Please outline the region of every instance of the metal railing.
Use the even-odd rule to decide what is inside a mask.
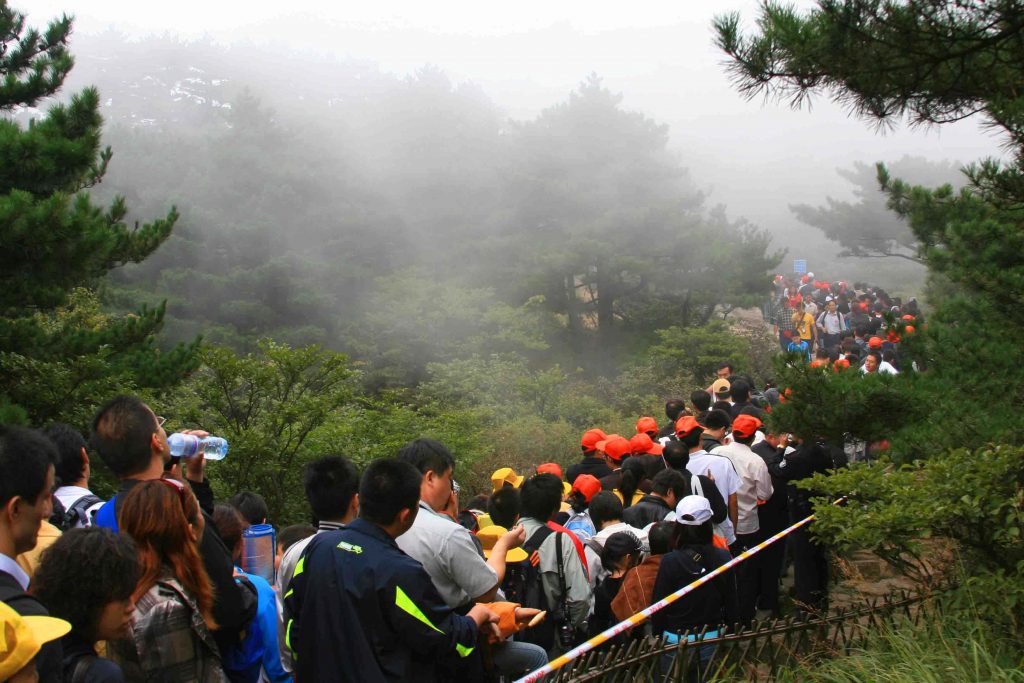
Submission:
[[[913,593],[903,591],[881,598],[870,599],[855,607],[839,608],[827,612],[758,623],[749,628],[718,630],[726,635],[702,639],[703,633],[695,634],[693,642],[681,636],[678,643],[669,643],[664,636],[636,638],[626,644],[610,646],[590,652],[543,679],[556,683],[651,683],[693,681],[771,681],[781,668],[813,661],[818,658],[840,655],[865,645],[870,634],[899,620],[906,620],[915,625],[938,609],[931,597],[935,595],[935,589]]]

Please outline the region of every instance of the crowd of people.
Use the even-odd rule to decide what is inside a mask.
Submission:
[[[816,281],[812,272],[797,278],[778,275],[774,279],[775,295],[764,312],[783,352],[799,354],[814,366],[830,366],[836,369],[859,368],[862,373],[897,374],[908,369],[922,369],[917,363],[901,357],[900,343],[903,336],[914,334],[924,323],[922,312],[915,297],[904,302],[899,298],[890,296],[885,290],[862,283]]]
[[[304,492],[315,523],[278,528],[273,576],[243,570],[246,529],[272,522],[264,500],[245,490],[218,506],[206,477],[204,457],[172,458],[163,418],[136,396],[117,396],[99,409],[87,438],[70,426],[57,424],[42,430],[0,426],[0,598],[5,637],[0,653],[0,680],[116,683],[122,681],[510,681],[701,577],[812,513],[811,494],[794,483],[843,464],[843,449],[773,430],[764,419],[781,396],[722,363],[711,386],[665,403],[665,421],[640,415],[633,435],[608,434],[596,426],[580,435],[580,458],[568,466],[540,462],[523,473],[506,466],[493,471],[490,490],[462,501],[453,454],[430,438],[411,441],[393,457],[374,461],[362,471],[341,454],[310,462],[304,472]],[[778,329],[780,348],[815,354],[820,363],[861,365],[865,372],[898,371],[900,337],[922,321],[913,300],[904,305],[877,289],[816,282],[810,274],[800,282],[779,278],[769,321]],[[649,623],[614,638],[619,643],[643,635],[697,638],[781,614],[780,581],[791,561],[794,579],[793,608],[808,612],[828,607],[828,564],[824,551],[803,526],[657,613]],[[120,482],[115,496],[104,500],[90,490],[91,458],[99,458]],[[712,656],[711,646],[700,645],[700,662]]]

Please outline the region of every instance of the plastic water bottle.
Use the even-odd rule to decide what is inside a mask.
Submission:
[[[220,437],[213,436],[201,437],[192,434],[174,433],[168,437],[171,455],[175,457],[190,458],[201,452],[206,460],[221,460],[228,454],[228,444],[226,440]]]

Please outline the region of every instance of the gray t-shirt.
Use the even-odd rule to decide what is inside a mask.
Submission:
[[[421,500],[418,513],[411,529],[397,538],[396,543],[407,555],[420,562],[429,575],[442,598],[449,607],[455,608],[469,604],[472,600],[492,589],[497,584],[497,575],[481,555],[468,530],[445,515],[435,512]]]

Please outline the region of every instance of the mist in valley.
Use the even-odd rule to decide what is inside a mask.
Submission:
[[[179,2],[172,8],[103,0],[71,7],[47,0],[20,4],[36,25],[65,11],[77,16],[71,49],[78,62],[61,96],[97,86],[114,162],[94,194],[105,200],[122,194],[139,220],[161,214],[174,204],[182,216],[171,239],[143,264],[119,269],[103,293],[115,310],[167,299],[169,311],[162,339],[168,344],[196,337],[248,351],[264,335],[293,344],[320,343],[360,359],[373,387],[414,386],[429,378],[428,364],[511,353],[535,365],[556,363],[610,377],[623,370],[623,360],[657,341],[659,329],[705,325],[734,309],[760,305],[772,272],[789,272],[796,257],[827,278],[869,281],[909,296],[922,290],[925,270],[900,259],[836,257],[847,249],[808,218],[817,207],[870,200],[881,215],[883,198],[870,185],[875,161],[893,163],[913,182],[959,182],[958,165],[1000,152],[999,142],[970,120],[938,130],[877,129],[824,99],[796,111],[783,102],[745,101],[733,88],[711,36],[712,16],[734,10],[752,18],[754,2],[717,2],[701,8],[665,3],[600,10],[577,3],[528,3],[505,9],[453,2],[426,10],[411,3],[389,3],[372,10],[301,1],[272,10],[232,3]]]

